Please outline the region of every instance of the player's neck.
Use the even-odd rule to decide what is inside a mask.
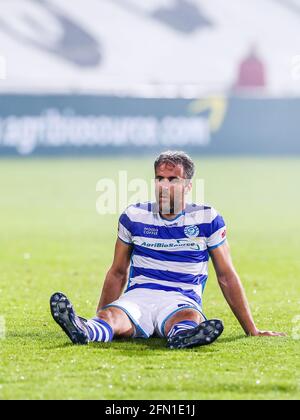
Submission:
[[[173,213],[175,214],[162,215],[160,212],[160,217],[163,219],[170,221],[176,220],[179,216],[180,217],[183,213],[184,212],[177,214]]]
[[[171,221],[176,219],[185,213],[185,207],[183,207],[180,211],[176,212],[172,212],[168,214],[164,214],[160,211],[159,213],[161,218]]]

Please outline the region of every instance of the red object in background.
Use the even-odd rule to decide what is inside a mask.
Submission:
[[[265,66],[263,62],[256,53],[255,50],[252,50],[247,58],[240,63],[239,73],[238,80],[235,87],[237,89],[241,89],[262,88],[266,87],[266,73]]]

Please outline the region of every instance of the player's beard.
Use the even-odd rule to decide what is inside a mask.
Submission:
[[[163,200],[160,205],[160,209],[161,213],[166,215],[169,214],[174,214],[175,208],[174,201],[172,200],[168,200],[168,199],[165,201]]]
[[[159,194],[159,200],[158,198],[160,213],[163,214],[167,215],[169,214],[173,215],[178,214],[182,211],[183,204],[182,199],[182,194],[178,192],[171,194],[163,194],[161,191]]]

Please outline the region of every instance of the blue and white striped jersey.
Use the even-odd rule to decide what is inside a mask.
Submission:
[[[185,210],[173,220],[168,220],[162,217],[158,211],[156,203],[147,202],[129,206],[119,218],[118,236],[122,241],[133,246],[129,279],[127,292],[134,289],[141,288],[168,291],[177,291],[192,299],[201,306],[202,302],[202,296],[208,277],[209,251],[223,244],[226,240],[226,229],[224,220],[213,207],[199,206],[195,204],[187,204]]]

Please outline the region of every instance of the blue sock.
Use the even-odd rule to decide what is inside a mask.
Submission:
[[[88,321],[87,320],[86,326],[88,327],[89,337],[91,342],[111,342],[113,339],[114,334],[112,329],[110,325],[104,321],[98,318],[94,318]]]
[[[173,326],[168,334],[168,338],[170,338],[174,337],[179,334],[183,333],[185,331],[193,329],[197,327],[198,325],[196,322],[192,321],[182,321]]]

